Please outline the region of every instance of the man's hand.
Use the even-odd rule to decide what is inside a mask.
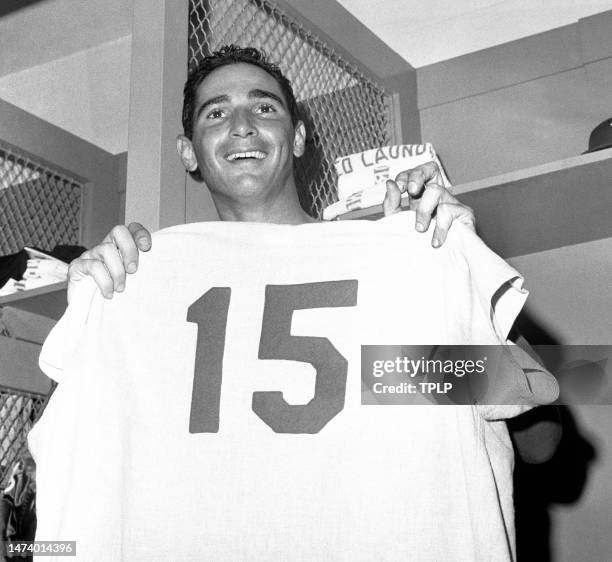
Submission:
[[[68,303],[78,281],[88,276],[93,278],[105,298],[111,299],[115,292],[121,292],[125,289],[126,273],[135,273],[138,268],[139,251],[148,251],[151,247],[151,236],[148,230],[138,223],[130,223],[128,227],[121,225],[115,226],[99,245],[85,252],[81,256],[70,263],[68,274]]]
[[[384,215],[388,216],[401,211],[401,193],[408,192],[409,196],[410,210],[416,211],[416,228],[420,233],[428,230],[432,218],[436,217],[436,225],[432,239],[432,246],[437,247],[441,246],[446,239],[449,228],[454,220],[458,220],[475,231],[475,217],[472,209],[460,203],[443,185],[442,177],[437,164],[432,161],[401,173],[393,180],[386,180],[387,191],[383,204]]]

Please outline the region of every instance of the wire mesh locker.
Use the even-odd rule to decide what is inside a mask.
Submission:
[[[18,150],[0,141],[0,255],[7,255],[21,250],[25,245],[38,247],[44,249],[51,249],[58,244],[79,244],[80,222],[82,202],[82,185],[77,181],[54,169],[23,154]]]
[[[263,50],[272,62],[279,64],[284,74],[290,79],[308,131],[308,141],[305,156],[296,160],[296,178],[302,204],[314,217],[320,217],[324,208],[337,200],[334,162],[337,157],[388,144],[393,142],[392,97],[383,87],[354,64],[346,59],[330,45],[319,39],[315,33],[270,0],[191,0],[189,19],[189,69],[193,68],[204,57],[226,44],[255,47]]]

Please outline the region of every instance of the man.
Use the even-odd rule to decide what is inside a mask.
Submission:
[[[108,310],[96,303],[90,327],[119,313],[101,350],[92,338],[70,365],[72,369],[33,434],[43,461],[47,507],[79,498],[79,493],[63,493],[49,465],[56,462],[57,444],[66,447],[62,485],[71,491],[71,454],[92,471],[99,456],[105,455],[110,467],[108,481],[86,484],[100,488],[95,495],[102,504],[106,493],[109,505],[92,505],[90,510],[114,523],[117,533],[106,536],[115,552],[151,552],[156,550],[141,537],[176,523],[174,515],[157,513],[159,505],[171,505],[173,479],[195,474],[192,497],[176,499],[179,513],[187,502],[192,510],[177,514],[203,552],[189,551],[195,560],[204,552],[213,559],[276,558],[381,558],[418,553],[420,559],[445,559],[458,552],[458,560],[490,555],[504,560],[513,558],[511,478],[511,452],[501,414],[476,415],[470,408],[361,408],[353,391],[334,395],[339,367],[326,378],[319,376],[330,358],[345,366],[344,350],[357,346],[351,315],[337,333],[338,351],[326,338],[292,335],[286,313],[291,307],[283,303],[262,319],[245,315],[261,333],[259,356],[249,353],[253,339],[244,347],[210,337],[226,330],[230,296],[234,303],[243,296],[225,285],[225,278],[217,277],[219,284],[180,308],[181,338],[154,357],[165,364],[141,365],[149,357],[125,358],[134,342],[148,350],[149,340],[138,332],[152,326],[148,316],[134,329],[142,341],[128,341],[121,302],[109,303]],[[183,118],[184,134],[176,143],[186,171],[199,174],[209,188],[222,221],[298,225],[303,229],[329,229],[337,225],[306,225],[314,220],[299,206],[292,159],[303,154],[306,133],[287,80],[255,50],[227,47],[202,62],[186,83]],[[79,280],[90,276],[108,299],[125,288],[125,274],[137,270],[138,250],[151,247],[150,235],[138,225],[115,228],[104,241],[70,265],[71,297],[79,301],[64,325],[76,325],[74,311],[88,313],[89,293],[76,291]],[[429,164],[390,180],[384,207],[387,217],[399,211],[400,190],[410,190],[417,225],[425,232],[435,212],[434,247],[442,244],[454,218],[474,229],[473,213],[437,184],[437,169]],[[255,363],[277,364],[279,359],[311,364],[316,372],[314,398],[285,401],[274,382],[255,373]],[[78,371],[92,353],[112,363],[96,380],[98,393],[81,419],[74,403],[85,393]],[[410,323],[413,336],[421,336],[422,322],[379,310],[380,325],[366,321],[369,337],[403,337],[402,326]],[[490,282],[484,306],[476,306],[477,321],[464,316],[466,334],[479,324],[493,343],[500,340],[490,324],[489,310],[494,290],[516,273],[495,262],[503,277]],[[169,481],[153,494],[144,482],[161,469],[150,452],[159,441],[165,448],[160,453],[179,465],[179,474],[163,474]],[[188,433],[181,418],[175,425],[172,397],[182,388],[181,401],[193,378],[193,390]],[[220,360],[212,366],[206,361],[220,349],[234,345],[222,366],[245,377],[226,376],[221,392]],[[292,310],[343,308],[350,314],[356,302],[311,304],[309,293]],[[79,502],[62,530],[77,528],[95,541],[84,515],[79,527]],[[163,335],[178,315],[155,310],[163,320],[153,328]],[[137,278],[135,295],[149,291],[149,304],[160,294],[146,285],[146,278]],[[96,416],[109,426],[80,428],[77,420]],[[122,418],[132,407],[148,415],[134,415],[136,428],[124,426]],[[436,298],[440,319],[448,301],[452,310],[461,299]],[[255,293],[230,309],[237,314],[262,295]],[[129,382],[113,375],[126,364],[132,369]],[[198,332],[195,371],[192,364],[193,328]],[[348,384],[359,389],[354,360]],[[124,494],[124,480],[111,476],[125,472],[132,478]],[[181,430],[168,438],[164,419]],[[62,349],[57,356],[44,358],[48,365],[62,363]],[[431,339],[439,332],[436,319],[427,325]],[[191,543],[176,535],[183,556]],[[357,286],[352,278],[339,277],[341,286]],[[160,239],[161,250],[172,253],[167,237]],[[232,411],[227,400],[240,395],[240,404]],[[439,534],[431,531],[442,520],[449,526]],[[290,267],[281,283],[272,287],[289,287]],[[45,515],[45,530],[54,529],[52,516]],[[142,308],[132,305],[132,319],[141,316]],[[380,294],[380,276],[376,276],[373,293]],[[395,294],[382,295],[392,309]],[[245,280],[250,290],[262,280]],[[319,285],[299,280],[291,286]],[[454,286],[454,278],[441,283],[440,287]],[[182,457],[172,451],[183,442]],[[220,385],[211,391],[208,385],[216,379]],[[265,230],[253,231],[271,241]],[[156,507],[141,511],[142,503]],[[120,495],[123,506],[111,500]],[[431,312],[427,303],[418,310]],[[273,390],[261,390],[264,382]]]
[[[222,221],[247,221],[286,224],[315,222],[299,205],[292,157],[302,157],[307,133],[299,115],[296,101],[290,84],[278,67],[269,63],[260,51],[229,46],[202,61],[185,84],[182,116],[184,133],[177,138],[177,150],[186,170],[208,186]],[[427,232],[434,215],[436,220],[431,241],[435,248],[444,244],[450,227],[455,220],[475,231],[475,218],[472,209],[462,204],[443,186],[437,165],[432,162],[403,172],[387,183],[387,193],[383,206],[385,217],[400,212],[400,196],[407,191],[410,196],[410,209],[416,212],[415,228],[420,232]],[[139,223],[114,227],[100,244],[89,250],[70,264],[68,297],[69,301],[79,280],[89,276],[93,278],[105,298],[111,299],[114,292],[123,292],[127,274],[134,274],[138,268],[139,252],[151,249],[151,234]],[[512,431],[522,458],[545,460],[551,456],[560,438],[559,426],[543,430],[537,423],[531,430]],[[538,443],[538,447],[528,446],[527,442]]]
[[[298,114],[297,104],[290,83],[276,66],[269,64],[258,50],[227,47],[202,62],[185,84],[183,116],[184,134],[177,139],[177,149],[186,170],[192,173],[198,172],[209,188],[221,221],[247,221],[286,224],[296,224],[314,221],[301,207],[298,200],[292,159],[303,155],[307,131]],[[436,247],[444,243],[451,224],[455,220],[475,229],[474,211],[461,203],[444,188],[436,164],[432,162],[401,173],[392,181],[387,181],[387,195],[383,205],[385,217],[400,211],[400,193],[407,191],[411,197],[410,208],[417,213],[416,229],[425,233],[434,215],[437,219],[431,242]],[[136,222],[128,226],[116,226],[105,238],[103,242],[85,253],[70,265],[69,299],[77,281],[85,276],[92,276],[106,298],[112,298],[113,292],[123,292],[127,273],[134,273],[138,266],[138,252],[151,249],[150,233]],[[234,159],[238,151],[257,151],[255,156]]]

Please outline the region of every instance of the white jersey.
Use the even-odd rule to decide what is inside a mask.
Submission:
[[[166,229],[154,234],[152,251],[141,255],[139,272],[128,279],[126,290],[107,302],[89,279],[83,280],[67,311],[46,342],[41,355],[41,368],[60,383],[29,438],[37,464],[38,540],[77,540],[77,559],[90,561],[249,560],[506,560],[513,559],[512,448],[502,419],[555,396],[533,394],[520,368],[507,373],[506,387],[522,406],[362,406],[360,351],[361,344],[501,344],[525,299],[519,275],[461,224],[454,225],[443,248],[433,250],[429,235],[414,232],[414,213],[402,213],[380,220],[292,226],[242,223],[197,223]]]

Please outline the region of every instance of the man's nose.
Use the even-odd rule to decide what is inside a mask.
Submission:
[[[237,109],[232,113],[231,132],[232,136],[241,137],[248,137],[256,134],[256,130],[251,112],[247,109]]]

